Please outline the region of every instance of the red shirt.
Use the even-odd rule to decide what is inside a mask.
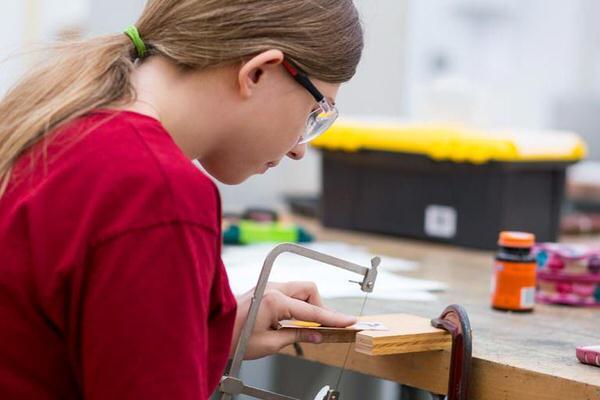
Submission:
[[[53,135],[44,157],[41,146],[18,161],[9,191],[0,199],[0,399],[207,399],[218,383],[228,358],[236,307],[221,260],[220,201],[216,186],[187,159],[157,120],[134,113],[97,112],[71,123]]]

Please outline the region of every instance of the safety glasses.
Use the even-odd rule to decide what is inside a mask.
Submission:
[[[309,92],[314,97],[317,102],[315,109],[309,114],[304,133],[299,140],[299,144],[307,143],[318,137],[330,128],[339,116],[339,113],[334,103],[331,103],[315,86],[304,72],[294,63],[286,57],[283,61],[282,64],[292,77]]]

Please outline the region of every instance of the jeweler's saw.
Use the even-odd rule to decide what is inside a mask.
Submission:
[[[256,286],[253,295],[247,318],[238,342],[232,363],[227,374],[223,376],[220,386],[220,400],[229,400],[235,395],[244,394],[258,399],[269,400],[300,400],[295,398],[246,385],[239,377],[242,363],[246,351],[247,345],[254,328],[260,306],[273,265],[277,257],[283,253],[291,253],[356,273],[362,277],[362,281],[356,281],[363,292],[368,293],[373,291],[377,275],[377,268],[380,263],[379,257],[374,257],[371,261],[371,267],[369,268],[325,254],[292,243],[285,243],[277,246],[269,253],[264,263]],[[317,400],[339,400],[339,392],[335,389],[327,389],[326,394]]]
[[[352,348],[359,352],[373,356],[426,351],[451,351],[447,396],[448,400],[468,400],[471,361],[472,337],[468,315],[461,305],[451,305],[445,309],[439,318],[431,320],[414,316],[397,314],[391,315],[389,332],[379,332],[367,330],[360,333],[350,330],[342,335],[337,334],[341,342],[350,342],[337,384],[333,388],[326,386],[316,395],[315,400],[340,400],[339,385]],[[241,365],[246,351],[247,345],[254,328],[259,309],[273,265],[277,257],[283,253],[291,253],[350,271],[362,276],[362,280],[351,281],[358,284],[366,296],[373,291],[380,262],[379,256],[372,259],[370,268],[353,263],[294,244],[286,244],[277,245],[268,255],[263,265],[251,302],[247,318],[237,345],[234,357],[229,369],[222,378],[219,390],[221,400],[230,400],[234,396],[242,394],[265,400],[300,400],[289,396],[246,385],[240,378]],[[281,328],[298,328],[298,322],[280,321]],[[428,336],[421,342],[414,339],[416,333]],[[306,329],[321,329],[306,323],[300,325]],[[372,318],[380,318],[387,324],[386,315]],[[364,309],[367,297],[365,297],[362,307]],[[431,325],[437,329],[432,330]]]

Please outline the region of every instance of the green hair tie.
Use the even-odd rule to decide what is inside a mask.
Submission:
[[[136,26],[132,25],[129,25],[124,32],[131,40],[135,46],[137,51],[138,58],[144,58],[147,52],[147,49],[145,44],[141,37],[139,32]]]

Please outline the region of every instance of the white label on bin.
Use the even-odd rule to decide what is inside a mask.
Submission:
[[[449,239],[455,237],[457,230],[457,213],[455,208],[447,206],[437,205],[429,205],[425,211],[425,232],[428,236]]]

